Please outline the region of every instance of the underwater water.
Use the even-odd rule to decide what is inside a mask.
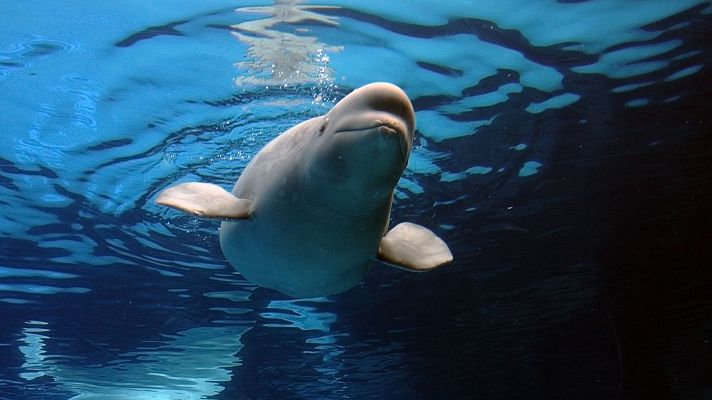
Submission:
[[[712,47],[712,3],[702,0],[318,1],[231,1],[18,2],[0,1],[0,399],[703,399],[712,397]],[[455,262],[428,273],[412,274],[375,263],[361,284],[341,295],[296,300],[249,283],[223,259],[218,240],[219,222],[192,218],[153,203],[158,193],[175,182],[207,181],[229,189],[256,151],[287,128],[325,112],[350,91],[372,81],[394,82],[409,94],[417,113],[416,143],[409,164],[396,189],[391,222],[411,221],[430,227],[450,245]]]

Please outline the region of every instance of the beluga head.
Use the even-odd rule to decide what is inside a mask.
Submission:
[[[413,143],[415,124],[415,114],[412,104],[402,89],[390,83],[373,83],[355,90],[340,101],[325,115],[314,120],[318,125],[312,154],[306,166],[307,184],[319,192],[320,199],[326,204],[348,214],[356,215],[366,212],[390,199],[392,192],[407,164]]]

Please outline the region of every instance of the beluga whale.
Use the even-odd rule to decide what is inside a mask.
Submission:
[[[360,283],[374,259],[388,265],[411,271],[427,271],[452,261],[452,254],[445,242],[427,228],[410,222],[403,222],[388,230],[395,187],[408,162],[414,140],[415,114],[412,104],[403,90],[393,84],[378,82],[360,87],[346,96],[324,115],[307,120],[285,131],[262,148],[244,169],[231,192],[211,183],[197,182],[181,183],[163,190],[155,202],[199,217],[222,220],[219,233],[221,249],[229,263],[251,283],[276,290],[288,296],[299,298],[326,296],[346,291]]]

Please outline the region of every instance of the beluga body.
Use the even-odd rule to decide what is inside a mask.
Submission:
[[[226,259],[250,282],[296,298],[324,296],[342,292],[358,284],[367,272],[373,259],[411,271],[430,270],[451,261],[452,255],[446,244],[429,229],[406,221],[388,230],[394,189],[407,164],[414,140],[415,116],[412,104],[402,89],[389,83],[373,83],[355,90],[340,101],[325,115],[302,122],[278,136],[257,153],[241,174],[231,193],[211,183],[189,182],[169,187],[159,194],[156,202],[200,217],[221,219],[220,244]]]

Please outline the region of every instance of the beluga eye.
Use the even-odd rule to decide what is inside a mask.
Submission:
[[[325,117],[324,119],[323,117],[323,121],[319,128],[319,135],[322,135],[324,132],[327,125],[329,121],[329,119]]]

